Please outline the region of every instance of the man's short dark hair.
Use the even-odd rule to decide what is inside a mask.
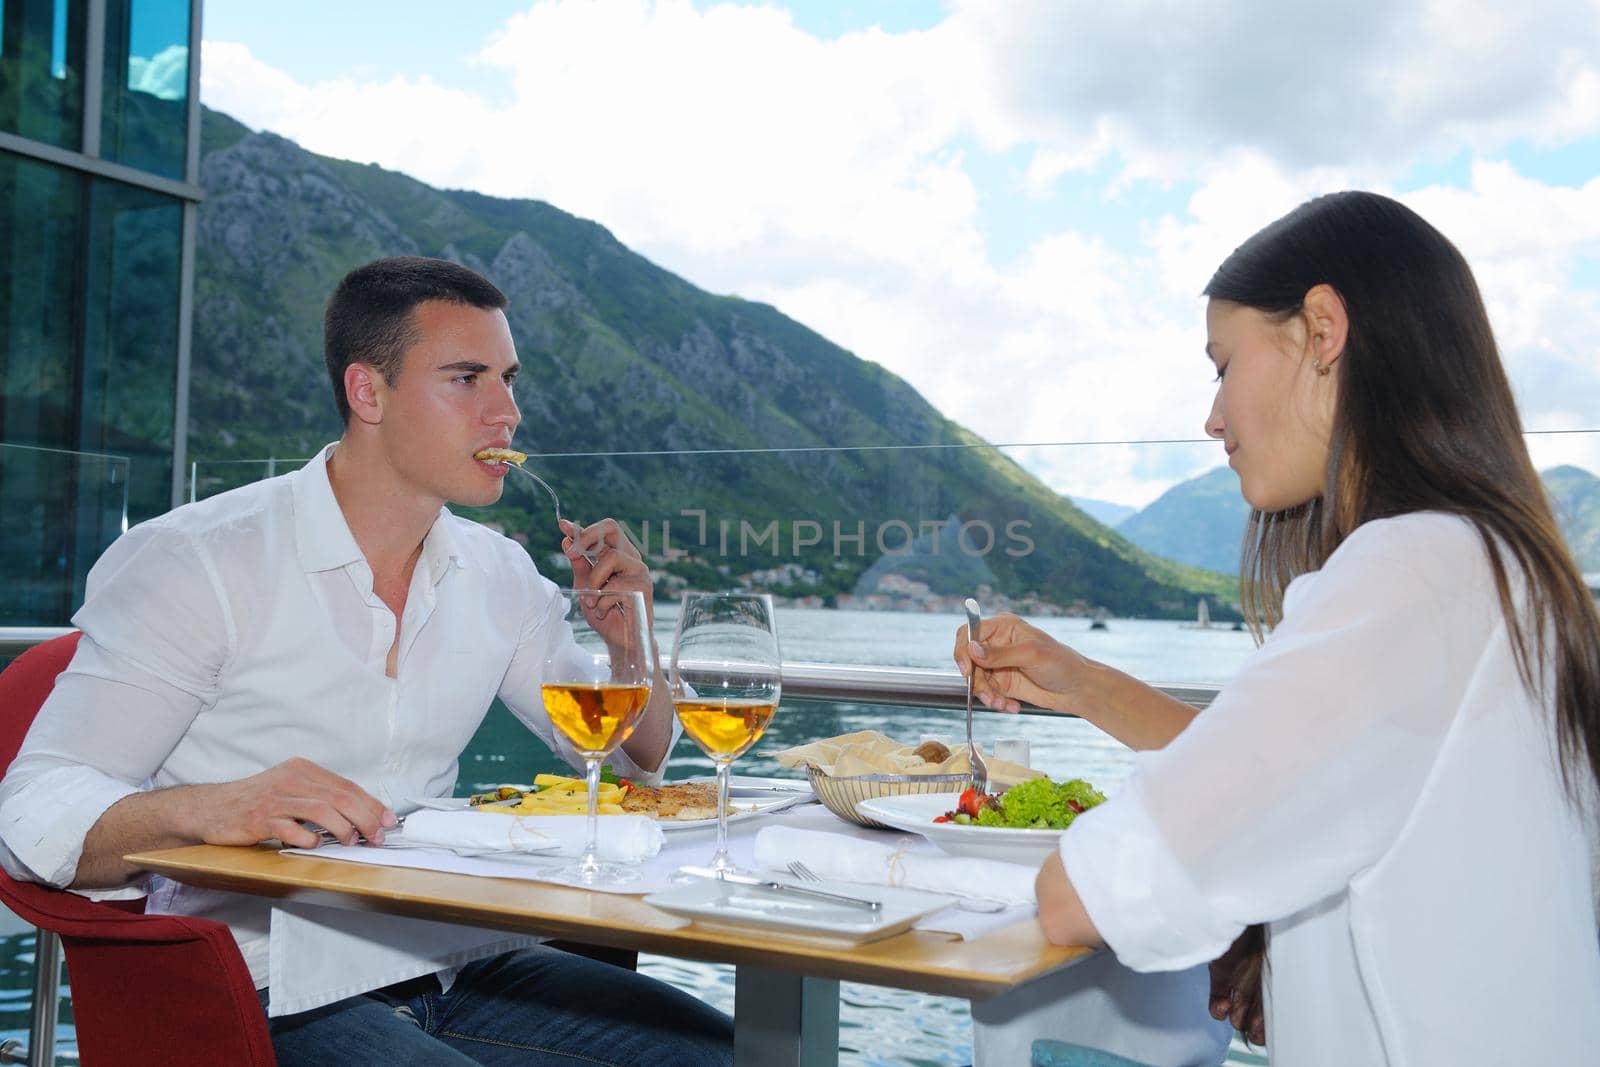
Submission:
[[[344,385],[345,370],[352,362],[371,365],[391,387],[399,376],[406,350],[420,339],[413,312],[416,306],[427,301],[439,301],[489,310],[504,309],[509,301],[497,287],[474,271],[450,261],[410,256],[380,259],[353,270],[343,278],[329,300],[324,317],[324,356],[341,421],[348,422],[351,412]]]

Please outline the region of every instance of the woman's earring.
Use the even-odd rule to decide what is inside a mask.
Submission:
[[[1320,359],[1314,359],[1313,364],[1313,369],[1318,376],[1327,376],[1330,372],[1331,368],[1323,366]]]

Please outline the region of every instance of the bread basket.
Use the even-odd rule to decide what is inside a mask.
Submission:
[[[967,773],[918,775],[874,774],[843,777],[834,777],[809,764],[806,768],[809,781],[818,800],[834,814],[844,820],[865,827],[889,829],[884,824],[857,813],[856,806],[859,802],[880,797],[936,793],[959,793],[971,783]]]

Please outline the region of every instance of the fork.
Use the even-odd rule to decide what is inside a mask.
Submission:
[[[940,893],[940,895],[953,897],[958,908],[969,911],[990,914],[1005,910],[1010,905],[995,899],[971,897],[950,893]],[[793,860],[786,865],[789,873],[800,881],[813,882],[824,881],[800,860]]]
[[[552,503],[558,528],[562,518],[560,508],[559,498],[553,488],[538,475],[519,464],[510,464],[513,468],[533,479],[548,495]],[[597,557],[579,544],[578,538],[574,535],[574,542],[578,547],[581,554],[591,567],[595,566],[597,562]],[[570,518],[580,535],[583,531],[583,526]]]
[[[802,881],[815,882],[824,881],[821,877],[817,875],[806,865],[801,861],[795,860],[789,862],[786,866],[791,875]]]
[[[980,795],[987,791],[988,778],[987,767],[973,739],[973,681],[977,669],[974,665],[968,670],[966,692],[966,730],[971,786]],[[968,598],[963,602],[968,621],[969,642],[978,640],[980,629],[980,610],[976,599]]]
[[[342,843],[331,831],[315,823],[304,823],[305,828],[314,831],[318,835],[321,844],[325,845]],[[402,830],[406,821],[406,817],[402,815],[398,817],[394,826],[385,828],[385,833]],[[357,844],[369,844],[368,840],[363,836],[358,836]]]

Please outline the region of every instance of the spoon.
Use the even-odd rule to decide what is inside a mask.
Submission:
[[[988,777],[987,768],[979,751],[973,740],[973,681],[977,667],[973,666],[968,672],[966,691],[966,732],[971,780],[971,787],[981,794],[987,791]],[[976,641],[979,635],[980,611],[977,601],[969,597],[963,602],[968,621],[969,641]]]

